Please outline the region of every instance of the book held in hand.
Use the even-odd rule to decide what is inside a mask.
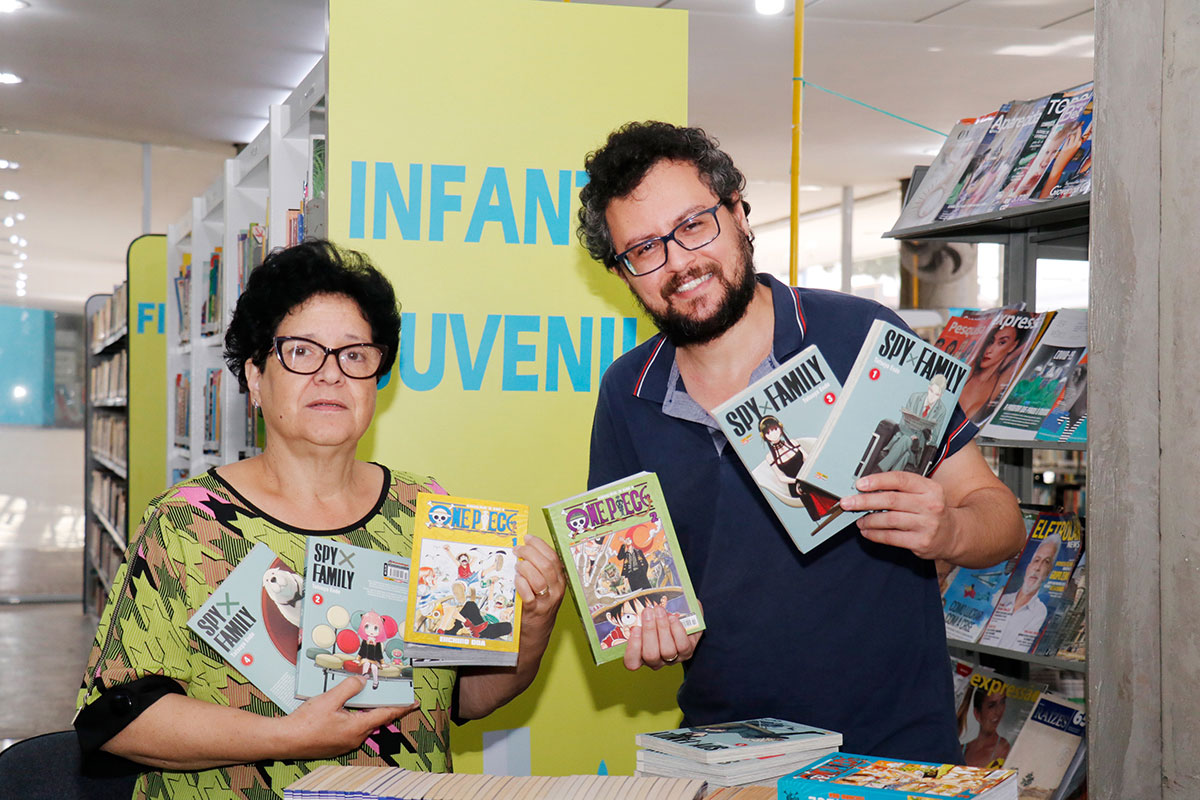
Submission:
[[[703,618],[680,550],[657,476],[649,472],[641,472],[542,508],[555,545],[563,562],[596,664],[622,658],[631,629],[640,624],[641,614],[648,608],[659,607],[677,616],[688,634],[704,630]]]
[[[960,798],[964,800],[1017,800],[1016,772],[1005,768],[998,770],[957,765],[880,758],[836,752],[778,780],[777,795],[780,800],[914,800],[920,798]]]
[[[302,645],[296,668],[296,696],[306,698],[321,694],[351,675],[367,678],[365,687],[345,704],[352,707],[401,706],[414,702],[411,666],[406,659],[401,633],[406,614],[410,561],[394,554],[310,535],[306,551],[306,583],[302,605]]]
[[[808,552],[861,516],[863,512],[843,513],[835,497],[799,481],[797,477],[807,459],[811,457],[815,444],[841,393],[841,385],[817,348],[811,345],[714,409],[713,416],[787,532],[801,552]]]
[[[842,392],[809,458],[799,472],[798,479],[818,490],[839,498],[855,493],[855,480],[864,476],[887,471],[907,471],[926,476],[935,464],[959,394],[970,371],[967,365],[932,346],[905,329],[882,320],[875,320],[860,350]]]
[[[528,528],[528,507],[521,504],[426,493],[418,493],[412,554],[414,574],[408,589],[409,612],[404,629],[409,654],[417,663],[515,665],[519,647],[521,600],[516,588],[517,560],[514,548],[522,544]]]
[[[281,561],[267,545],[258,542],[187,621],[188,626],[221,657],[286,713],[294,711],[303,702],[295,698],[297,649],[299,642],[300,607],[297,596],[303,592],[303,578]]]

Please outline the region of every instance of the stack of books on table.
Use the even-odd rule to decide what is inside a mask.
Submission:
[[[1011,769],[996,769],[881,758],[843,753],[836,753],[782,778],[777,783],[777,800],[888,800],[915,800],[951,797],[963,800],[1018,800],[1017,772]]]
[[[769,783],[837,750],[843,742],[841,734],[823,729],[772,718],[759,718],[749,720],[639,734],[635,740],[640,749],[637,753],[637,775],[650,776],[703,778],[713,787],[730,787]]]
[[[627,776],[585,775],[553,777],[539,776],[498,776],[461,773],[443,774],[415,772],[393,767],[323,765],[284,789],[284,800],[315,800],[319,798],[335,798],[361,800],[472,800],[503,797],[515,800],[589,800],[593,798],[654,798],[658,800],[698,800],[705,796],[705,781],[697,779],[644,778]]]

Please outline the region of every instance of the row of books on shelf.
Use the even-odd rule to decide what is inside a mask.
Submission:
[[[1086,605],[1086,559],[1082,524],[1076,513],[1026,505],[1021,506],[1028,536],[1019,555],[997,566],[973,569],[960,566],[944,577],[943,605],[947,638],[952,640],[993,646],[1021,653],[1083,660],[1086,652],[1084,620]]]
[[[102,404],[112,402],[124,402],[128,396],[128,350],[122,349],[109,356],[101,357],[91,369],[89,373],[89,395],[93,404]]]
[[[91,476],[90,500],[93,511],[105,520],[123,542],[127,525],[127,489],[125,481],[115,478],[108,470],[92,469]]]
[[[1063,198],[1090,194],[1093,118],[1093,84],[1089,83],[1033,100],[1011,101],[982,116],[960,120],[950,132],[936,158],[909,194],[895,228],[900,230]]]
[[[102,348],[128,328],[128,282],[115,286],[113,293],[91,317],[91,332],[89,346],[93,352]]]
[[[528,522],[527,506],[424,493],[418,495],[411,558],[331,540],[309,538],[303,571],[297,573],[264,544],[256,544],[190,619],[188,626],[286,713],[294,711],[305,698],[320,694],[348,675],[366,675],[371,681],[348,705],[358,707],[406,705],[413,701],[413,666],[515,665],[519,645],[521,601],[516,589],[517,561],[514,548],[523,542]]]
[[[1085,442],[1087,429],[1087,309],[1067,309],[1034,313],[1014,306],[967,312],[951,317],[933,344],[967,363],[972,371],[958,399],[968,417],[980,427],[982,436],[1005,440]]]
[[[223,246],[217,246],[211,252],[204,263],[204,296],[200,303],[200,335],[204,337],[220,335],[224,330],[226,314],[223,289],[224,281],[225,256]],[[237,291],[239,297],[244,290],[249,273],[264,260],[267,237],[266,225],[251,222],[247,228],[240,230],[237,235],[236,265]],[[180,274],[173,279],[175,306],[179,322],[178,335],[180,344],[190,342],[192,260],[191,253],[184,253],[181,263]]]
[[[124,560],[125,552],[109,534],[99,529],[100,523],[94,518],[87,521],[92,530],[87,538],[88,546],[88,554],[92,565],[106,584],[110,583],[118,568]],[[102,594],[99,598],[99,605],[92,605],[91,608],[102,608],[106,599]],[[118,532],[124,535],[125,528],[120,528]]]
[[[126,458],[128,435],[128,421],[124,414],[104,412],[96,412],[90,438],[90,446],[93,453],[121,467],[126,466]]]

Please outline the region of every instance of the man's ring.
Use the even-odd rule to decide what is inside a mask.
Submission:
[[[540,597],[543,596],[547,595],[549,591],[549,587],[547,587],[536,592],[536,595]]]
[[[676,654],[676,655],[670,658],[664,658],[664,663],[674,663],[678,658],[678,654]]]

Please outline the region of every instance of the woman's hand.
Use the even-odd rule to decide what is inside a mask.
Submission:
[[[286,739],[284,758],[331,758],[358,748],[373,731],[392,723],[419,708],[419,701],[408,706],[362,709],[349,709],[344,706],[366,686],[366,679],[356,676],[348,676],[323,694],[310,698],[289,716],[277,718]]]

